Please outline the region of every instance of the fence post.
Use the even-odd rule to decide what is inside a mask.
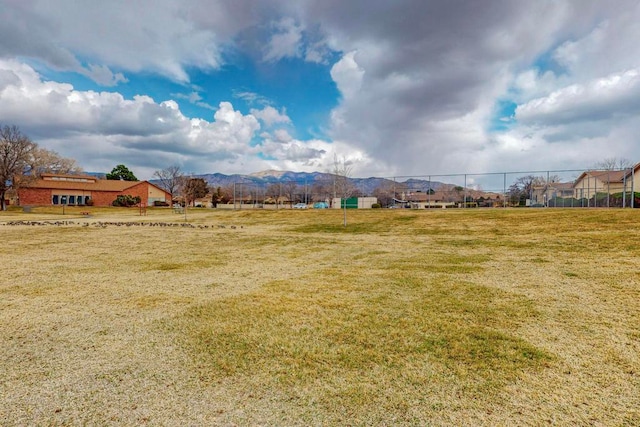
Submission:
[[[467,174],[465,174],[464,177],[464,187],[463,204],[463,208],[466,208],[467,190]]]
[[[393,177],[393,206],[397,205],[396,204],[396,177]]]
[[[506,173],[504,173],[503,176],[503,206],[505,209],[507,205],[506,200]]]
[[[607,208],[610,208],[610,172],[608,172],[607,179],[608,183],[607,184]]]
[[[622,202],[622,207],[625,208],[626,208],[626,200],[627,182],[626,178],[627,176],[627,172],[626,170],[623,176],[623,183]]]
[[[544,197],[545,207],[549,207],[549,201],[548,203],[549,195],[549,185],[550,175],[550,171],[547,171],[547,178],[546,183],[544,189],[545,187],[544,193]]]
[[[631,208],[634,208],[635,200],[635,191],[634,187],[635,175],[635,166],[633,166],[632,169],[632,173],[631,192]]]

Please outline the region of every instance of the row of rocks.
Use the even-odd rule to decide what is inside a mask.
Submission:
[[[91,222],[59,221],[8,221],[0,224],[0,226],[70,226],[79,225],[85,227],[94,226],[92,227],[106,228],[107,226],[124,227],[155,227],[178,228],[203,229],[226,228],[226,225],[197,225],[186,223],[151,222],[105,222],[101,221]],[[238,228],[242,229],[244,227],[232,225],[228,227],[234,229]]]
[[[73,225],[77,224],[73,221],[9,221],[2,223],[0,225],[7,226],[62,226]]]

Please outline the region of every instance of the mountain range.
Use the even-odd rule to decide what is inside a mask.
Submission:
[[[306,185],[311,186],[315,184],[331,184],[334,180],[334,175],[329,173],[313,172],[309,173],[305,172],[267,170],[246,175],[242,174],[237,174],[227,175],[219,173],[192,175],[196,178],[202,178],[212,187],[226,187],[240,184],[254,186],[262,188],[272,184],[285,183],[289,183],[293,182],[300,186]],[[400,184],[405,188],[411,191],[419,191],[426,192],[430,189],[436,191],[441,188],[451,186],[451,184],[447,184],[437,181],[422,180],[413,178],[403,181],[395,181],[392,179],[376,177],[362,178],[358,178],[350,177],[349,180],[364,194],[372,194],[375,189],[382,186],[388,187]]]

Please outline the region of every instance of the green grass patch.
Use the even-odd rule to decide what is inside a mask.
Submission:
[[[302,398],[301,393],[322,383],[321,392],[316,398],[325,405],[323,411],[331,418],[346,410],[357,418],[365,417],[373,410],[381,416],[379,405],[397,413],[384,415],[403,417],[401,401],[421,400],[421,393],[429,393],[430,385],[423,383],[418,390],[413,383],[424,381],[424,376],[432,376],[433,384],[453,381],[463,392],[481,399],[484,393],[496,393],[523,370],[543,368],[553,359],[551,355],[518,337],[513,330],[523,321],[529,320],[537,314],[527,299],[478,285],[437,280],[430,282],[411,274],[390,279],[363,278],[355,274],[347,274],[338,279],[309,285],[299,281],[282,281],[270,283],[256,292],[215,301],[191,309],[168,325],[192,357],[193,368],[205,383],[214,383],[223,378],[234,377],[248,381],[257,389],[274,389],[292,399]]]
[[[399,254],[397,258],[391,261],[386,258],[384,267],[387,275],[397,275],[416,274],[416,272],[452,274],[482,272],[485,268],[483,264],[491,260],[490,256],[483,254],[460,254],[425,251],[419,255],[409,254],[405,256]]]
[[[384,224],[368,223],[349,223],[346,227],[342,224],[334,223],[313,223],[295,227],[290,231],[297,233],[303,233],[307,234],[311,233],[346,234],[362,234],[381,233],[389,230],[389,226]]]
[[[155,265],[155,268],[152,267],[148,269],[153,270],[168,271],[175,270],[179,270],[186,267],[186,265],[182,264],[174,263],[170,263],[166,262],[168,263],[161,263],[156,266]]]

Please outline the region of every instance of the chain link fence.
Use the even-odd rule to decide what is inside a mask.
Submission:
[[[349,178],[350,187],[349,197],[376,197],[380,207],[425,209],[442,208],[509,207],[589,208],[598,207],[640,207],[640,171],[635,168],[609,170],[578,170],[516,171],[492,173],[444,174],[374,178]],[[227,188],[228,202],[224,207],[236,209],[256,208],[269,209],[286,209],[302,203],[311,207],[315,204],[323,204],[327,207],[333,207],[340,194],[336,189],[336,178],[329,174],[319,174],[312,178],[284,180],[276,182],[235,182],[231,188]]]

